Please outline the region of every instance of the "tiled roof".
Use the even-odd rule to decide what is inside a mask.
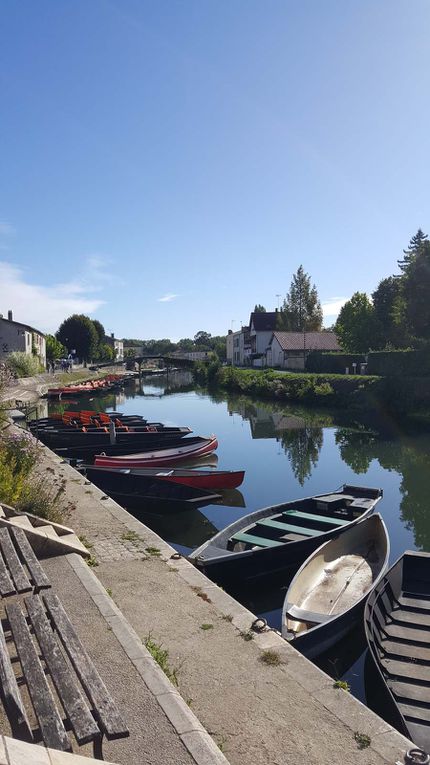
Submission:
[[[298,350],[335,351],[340,351],[341,349],[336,336],[334,332],[321,332],[308,332],[304,334],[301,332],[274,332],[273,336],[278,342],[282,349],[288,351]]]
[[[250,327],[253,322],[254,330],[257,331],[274,331],[276,328],[277,315],[278,316],[277,312],[253,312],[250,316]]]

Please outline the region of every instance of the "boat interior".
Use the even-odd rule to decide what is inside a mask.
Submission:
[[[387,540],[379,516],[375,515],[362,523],[355,525],[345,534],[329,542],[317,551],[303,566],[289,588],[285,619],[285,626],[288,633],[299,634],[350,609],[370,591],[384,566],[387,554]]]
[[[405,553],[371,596],[366,613],[366,619],[368,638],[375,654],[386,683],[392,694],[410,737],[420,746],[428,751],[430,744],[430,561],[428,555],[417,553]]]
[[[286,543],[293,542],[320,535],[338,528],[340,529],[367,511],[374,503],[374,499],[367,497],[359,497],[348,494],[334,493],[323,496],[302,500],[279,507],[274,514],[259,518],[250,525],[233,534],[227,542],[227,550],[236,552],[249,549],[275,547]]]

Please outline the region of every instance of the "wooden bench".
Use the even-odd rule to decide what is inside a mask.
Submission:
[[[41,739],[47,747],[70,752],[72,748],[67,730],[71,728],[79,745],[93,742],[95,756],[102,757],[102,738],[115,739],[128,736],[129,732],[116,705],[76,633],[58,596],[49,590],[42,595],[28,595],[22,602],[12,601],[5,605],[6,618],[4,622],[5,632],[0,622],[0,678],[3,702],[15,737],[31,741]],[[39,727],[38,731],[33,731],[22,698],[19,685],[25,683]],[[9,654],[8,645],[13,641],[16,651],[16,658],[13,649]],[[13,669],[19,663],[18,672]]]
[[[0,594],[3,598],[11,595],[24,593],[33,591],[38,592],[42,589],[48,588],[52,585],[35,554],[22,528],[0,528]]]

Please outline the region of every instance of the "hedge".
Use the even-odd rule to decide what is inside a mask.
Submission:
[[[361,354],[331,353],[318,352],[314,351],[309,354],[306,360],[306,371],[313,373],[333,373],[344,374],[347,366],[351,373],[353,362],[357,365],[357,370],[359,372],[360,364],[366,361],[365,355]]]
[[[367,370],[368,374],[392,377],[402,376],[415,377],[430,376],[430,347],[418,350],[404,350],[369,352],[368,357],[368,366]]]

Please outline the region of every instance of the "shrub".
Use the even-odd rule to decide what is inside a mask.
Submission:
[[[399,350],[372,352],[368,353],[368,373],[384,376],[403,376],[418,377],[430,375],[430,347],[429,346],[416,350]]]
[[[38,357],[29,355],[23,352],[17,352],[13,352],[8,355],[6,361],[6,365],[14,376],[20,378],[33,376],[37,374],[41,371],[41,365]]]
[[[320,373],[337,373],[344,374],[347,367],[352,371],[352,364],[355,363],[359,372],[360,364],[366,361],[365,354],[325,353],[313,351],[309,354],[306,360],[306,371]]]

